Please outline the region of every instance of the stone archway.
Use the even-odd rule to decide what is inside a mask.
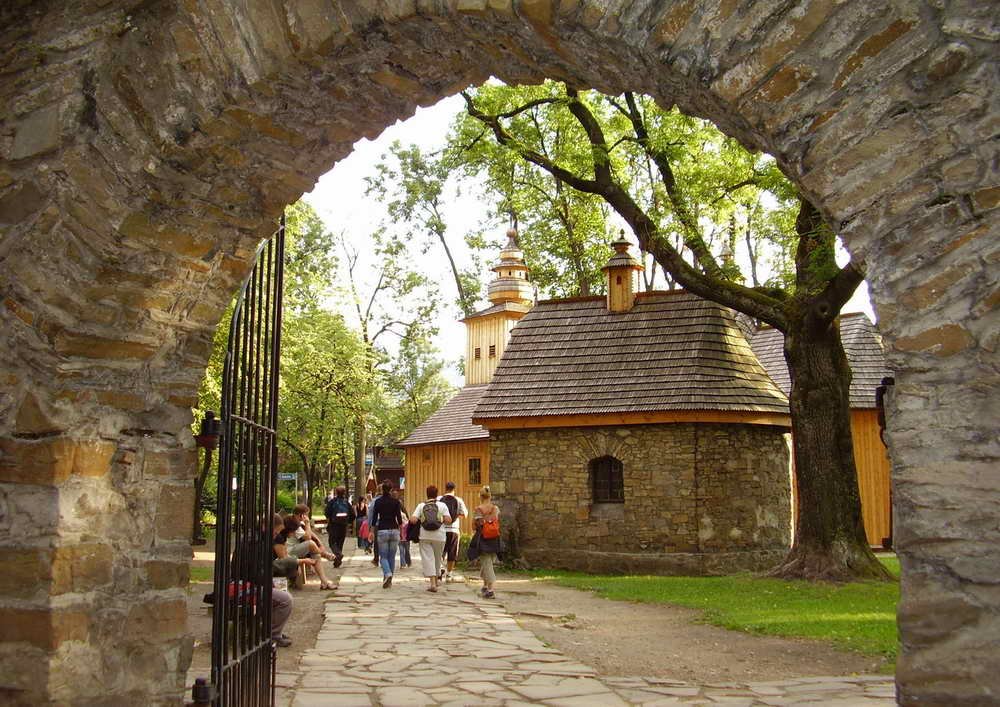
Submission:
[[[997,212],[1000,190],[994,139],[998,131],[997,19],[988,2],[903,0],[865,3],[707,0],[299,0],[73,3],[20,0],[1,10],[0,235],[0,512],[0,694],[18,703],[176,703],[191,649],[183,634],[194,451],[187,427],[215,327],[274,216],[350,150],[355,140],[492,73],[512,83],[552,77],[607,91],[640,90],[712,120],[745,143],[773,153],[869,266],[868,278],[897,379],[890,417],[897,541],[904,570],[898,686],[902,702],[982,702],[1000,695],[1000,626],[997,450]]]

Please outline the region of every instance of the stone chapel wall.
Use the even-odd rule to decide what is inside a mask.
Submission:
[[[790,542],[790,496],[789,451],[783,429],[766,426],[686,423],[678,424],[493,431],[491,442],[491,479],[494,493],[517,510],[519,552],[532,563],[589,571],[631,571],[704,573],[767,568],[785,556]],[[588,463],[607,454],[622,461],[625,503],[592,503]]]

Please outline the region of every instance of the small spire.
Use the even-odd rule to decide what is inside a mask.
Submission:
[[[499,261],[491,268],[497,275],[489,284],[487,290],[489,300],[494,304],[500,304],[504,302],[517,302],[528,305],[532,303],[532,288],[528,279],[528,269],[524,261],[524,255],[518,243],[518,230],[512,226],[507,232],[507,244],[501,249]]]
[[[631,245],[625,237],[625,231],[620,229],[619,239],[610,244],[617,253],[627,253]]]

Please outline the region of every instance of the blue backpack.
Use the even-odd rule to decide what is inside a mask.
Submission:
[[[345,498],[336,497],[330,500],[325,509],[325,514],[330,524],[346,525],[349,522],[352,508]]]

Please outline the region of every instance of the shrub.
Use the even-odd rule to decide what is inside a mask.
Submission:
[[[290,514],[297,502],[293,491],[279,490],[276,495],[275,506],[275,512]]]

